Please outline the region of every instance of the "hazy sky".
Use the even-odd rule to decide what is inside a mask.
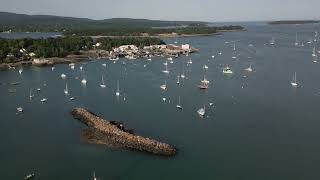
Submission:
[[[85,0],[87,1],[79,0],[0,0],[0,11],[13,12],[27,14],[44,14],[64,16],[81,17],[96,19],[104,19],[118,17],[140,18],[169,20],[191,20],[216,21],[243,21],[266,20],[297,19],[320,19],[320,0]]]

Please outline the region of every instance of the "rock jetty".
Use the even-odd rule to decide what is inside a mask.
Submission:
[[[103,136],[108,139],[109,143],[110,141],[114,144],[127,148],[140,151],[145,152],[151,153],[156,155],[171,156],[175,155],[178,151],[171,145],[147,138],[132,134],[132,130],[126,129],[121,123],[117,123],[113,121],[108,121],[101,118],[85,109],[81,108],[74,108],[71,112],[74,118],[80,121],[90,128],[92,128],[95,132],[93,136],[99,134],[100,140],[101,141],[101,136]],[[102,144],[100,141],[99,145]]]

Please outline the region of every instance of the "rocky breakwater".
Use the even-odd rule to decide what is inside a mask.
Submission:
[[[79,120],[90,128],[97,133],[94,134],[99,134],[99,138],[100,144],[104,144],[100,141],[106,140],[121,147],[123,147],[144,152],[146,152],[158,155],[168,156],[172,156],[176,154],[177,150],[171,145],[164,143],[151,139],[135,135],[126,130],[122,124],[118,124],[114,122],[115,121],[110,122],[101,118],[85,109],[81,108],[74,108],[71,112],[74,118]],[[102,135],[105,138],[101,138]]]

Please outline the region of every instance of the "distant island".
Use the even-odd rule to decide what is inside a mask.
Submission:
[[[200,35],[208,35],[223,31],[243,30],[244,28],[240,26],[226,26],[216,27],[208,26],[208,22],[194,21],[166,21],[142,19],[118,18],[99,20],[95,20],[83,18],[78,18],[43,15],[27,15],[4,12],[0,12],[0,32],[59,32],[65,35],[90,36],[151,36],[166,35],[169,37],[175,36]]]
[[[273,21],[268,23],[271,25],[290,25],[305,24],[311,24],[320,23],[320,21],[318,20],[283,20],[279,21]]]

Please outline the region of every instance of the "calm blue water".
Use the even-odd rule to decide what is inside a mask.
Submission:
[[[129,61],[122,58],[118,64],[103,60],[83,64],[77,64],[74,71],[67,65],[57,65],[54,71],[49,68],[24,67],[21,77],[17,70],[0,71],[0,82],[5,83],[20,81],[22,85],[14,86],[4,84],[0,86],[1,101],[0,142],[0,179],[20,179],[32,172],[36,173],[38,179],[52,180],[57,179],[71,179],[86,180],[90,179],[93,171],[102,179],[124,180],[145,179],[205,179],[282,180],[319,179],[320,152],[320,114],[319,110],[320,98],[320,64],[314,63],[311,55],[313,46],[306,43],[315,30],[319,30],[318,26],[309,25],[299,26],[276,26],[258,25],[247,25],[248,31],[229,33],[219,36],[184,38],[179,39],[179,43],[189,43],[200,49],[200,53],[191,55],[193,62],[192,66],[185,66],[187,79],[181,81],[180,87],[176,83],[176,76],[182,72],[182,63],[186,63],[189,58],[184,56],[174,59],[174,64],[169,64],[170,76],[163,74],[165,58],[153,58],[152,63],[145,60]],[[80,131],[83,126],[73,119],[69,112],[74,107],[86,107],[109,120],[123,121],[129,127],[135,129],[136,133],[154,138],[176,145],[180,150],[178,155],[172,158],[156,157],[148,154],[123,150],[114,150],[99,146],[84,143],[80,139]],[[215,108],[207,108],[207,117],[199,118],[195,111],[210,102],[214,102]],[[208,91],[200,91],[197,86],[205,73],[211,83]],[[71,95],[78,99],[71,101],[62,93],[67,80]],[[221,71],[227,63],[235,73],[230,77],[224,76]],[[295,32],[299,32],[299,40],[305,43],[305,47],[294,47]],[[233,60],[232,44],[224,42],[236,41],[238,60]],[[42,88],[42,92],[36,92],[33,100],[29,100],[29,88]],[[298,89],[292,88],[290,84],[294,72],[297,72]],[[117,79],[119,80],[122,95],[118,100],[115,95]],[[102,74],[106,77],[107,88],[102,90],[99,86]],[[270,40],[272,33],[276,39],[276,47],[263,45]],[[167,79],[168,90],[162,93],[159,87]],[[174,109],[179,96],[184,111]],[[26,112],[22,115],[16,115],[16,109],[22,105]],[[243,72],[251,63],[254,70],[250,75]],[[80,81],[84,75],[88,82],[86,87],[81,86]],[[66,81],[59,78],[61,73],[68,74]],[[43,104],[39,100],[44,97],[48,98],[48,102]],[[7,89],[16,89],[17,93],[9,94]],[[205,64],[210,66],[206,73],[202,68]],[[84,74],[79,69],[80,65],[84,67]],[[102,67],[102,63],[107,63],[107,68]],[[167,98],[167,102],[162,101],[163,96]],[[168,43],[175,40],[166,39]],[[122,100],[125,93],[126,101]],[[126,60],[126,66],[121,64]],[[216,55],[215,60],[210,57]],[[223,54],[217,55],[220,50]]]

